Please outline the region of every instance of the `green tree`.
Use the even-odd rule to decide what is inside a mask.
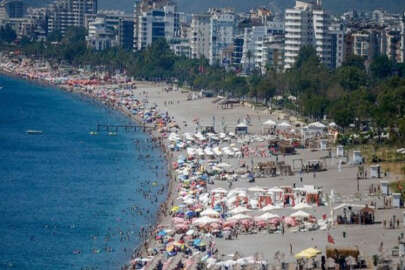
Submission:
[[[381,55],[383,56],[377,56],[371,64],[370,66],[370,70],[372,77],[379,79],[384,79],[392,75],[394,64],[386,55]]]

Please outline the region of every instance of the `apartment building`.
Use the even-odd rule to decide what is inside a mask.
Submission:
[[[76,27],[85,27],[85,14],[97,14],[97,0],[58,0],[49,6],[48,23],[48,32],[50,33],[56,31],[60,31],[63,35],[68,28],[75,26]]]
[[[313,46],[316,50],[318,56],[325,65],[332,66],[332,52],[331,37],[329,32],[330,20],[330,16],[326,11],[322,9],[320,0],[316,1],[296,1],[295,7],[290,9],[286,9],[285,14],[285,52],[284,68],[287,69],[293,67],[300,51],[301,47],[306,46]]]

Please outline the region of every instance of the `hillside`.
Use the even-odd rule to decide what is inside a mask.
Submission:
[[[175,0],[178,4],[180,11],[193,12],[204,12],[210,7],[232,7],[239,11],[245,11],[251,8],[261,6],[265,6],[269,7],[273,10],[279,11],[294,5],[294,0],[203,0],[205,1],[197,0]],[[389,11],[398,13],[405,11],[405,0],[324,0],[324,7],[334,13],[338,14],[350,9],[369,10],[373,10],[379,8],[383,8]],[[130,13],[132,12],[133,0],[99,0],[99,9],[119,9]],[[45,5],[53,0],[24,0],[28,5],[35,6]]]

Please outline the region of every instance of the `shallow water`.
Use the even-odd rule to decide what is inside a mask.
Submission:
[[[139,188],[146,190],[159,197],[159,203],[164,199],[164,195],[156,195],[159,188],[153,182],[163,186],[166,182],[166,165],[158,149],[151,149],[145,141],[147,137],[143,132],[128,132],[120,131],[116,137],[101,133],[92,137],[88,133],[96,128],[97,123],[128,123],[129,119],[86,98],[29,82],[0,75],[0,85],[4,87],[0,91],[0,244],[0,269],[117,269],[130,260],[131,251],[139,244],[138,234],[140,227],[153,222],[158,205],[145,198]],[[42,130],[43,135],[28,135],[24,132],[29,129]],[[148,209],[153,213],[147,216],[136,211],[134,207]],[[147,160],[138,157],[149,153],[152,157]],[[141,146],[135,146],[134,139],[142,141]]]

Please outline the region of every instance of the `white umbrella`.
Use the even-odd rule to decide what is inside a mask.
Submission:
[[[236,208],[231,210],[232,211],[229,211],[230,214],[235,215],[248,212],[251,211],[245,207],[241,206],[239,206],[237,207]]]
[[[219,217],[219,213],[211,208],[209,208],[205,210],[200,213],[201,216],[212,216]]]
[[[310,214],[300,210],[301,211],[298,211],[290,215],[290,217],[295,217],[306,218],[310,217]]]
[[[220,221],[220,219],[207,217],[208,216],[205,216],[194,220],[193,223],[195,225],[202,225],[214,223],[219,223]]]
[[[275,126],[276,124],[276,122],[270,119],[266,121],[262,124],[264,125],[271,126]]]
[[[313,128],[318,128],[323,129],[327,127],[323,124],[319,122],[314,122],[312,123],[311,123],[307,126]]]
[[[253,187],[248,188],[248,191],[253,192],[265,192],[266,190],[264,188],[257,186]]]
[[[230,220],[240,220],[247,219],[251,219],[251,216],[243,214],[238,214],[234,216],[233,216],[227,219]]]
[[[312,206],[304,202],[303,202],[301,203],[300,203],[294,206],[293,209],[297,210],[309,208],[312,208]]]
[[[270,205],[270,204],[266,206],[259,210],[263,212],[270,211],[278,209],[281,209],[281,207],[273,205]]]
[[[267,220],[275,218],[279,218],[279,216],[275,214],[272,214],[267,212],[263,214],[254,218],[257,220]]]
[[[283,122],[279,124],[278,123],[277,127],[284,128],[289,128],[292,126],[290,124],[286,122]]]
[[[211,190],[211,193],[223,193],[224,194],[228,192],[228,191],[223,188],[219,188],[221,187]]]

